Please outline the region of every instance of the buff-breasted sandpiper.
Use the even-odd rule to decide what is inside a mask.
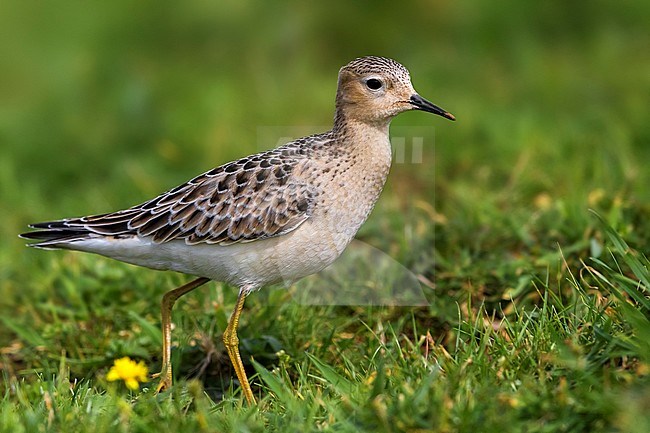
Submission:
[[[322,270],[341,254],[369,215],[385,183],[391,164],[389,125],[393,117],[404,111],[421,110],[455,120],[451,114],[421,97],[413,88],[408,70],[397,61],[368,55],[354,60],[339,70],[334,125],[330,131],[298,139],[275,149],[259,153],[222,165],[139,205],[111,213],[32,224],[33,231],[20,236],[39,241],[29,246],[92,252],[125,262],[158,270],[171,270],[199,277],[183,286],[167,292],[162,298],[162,325],[163,341],[162,368],[158,390],[168,389],[172,384],[171,347],[171,310],[178,298],[211,280],[226,282],[240,288],[236,306],[223,335],[224,342],[247,402],[255,402],[239,353],[237,330],[246,295],[264,286],[282,281],[293,281]]]

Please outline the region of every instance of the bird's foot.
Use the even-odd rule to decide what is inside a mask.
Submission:
[[[163,374],[165,373],[161,372],[152,375],[152,378],[156,379],[154,378],[162,377],[157,386],[156,387],[156,393],[159,393],[170,389],[172,385],[172,379],[171,375]]]

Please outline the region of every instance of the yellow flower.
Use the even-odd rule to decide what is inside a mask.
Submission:
[[[148,369],[145,364],[141,361],[137,363],[128,357],[124,357],[114,361],[114,364],[106,375],[106,379],[109,381],[123,380],[128,388],[132,390],[138,390],[140,382],[147,382],[147,377]]]

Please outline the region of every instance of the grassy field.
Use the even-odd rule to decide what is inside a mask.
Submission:
[[[413,2],[397,7],[394,2],[257,5],[247,2],[130,2],[125,0],[88,6],[85,2],[0,3],[0,239],[0,432],[234,431],[441,432],[650,432],[650,124],[647,113],[650,103],[650,6],[645,2]],[[234,288],[213,282],[182,299],[174,310],[174,359],[176,383],[171,392],[155,395],[153,380],[134,390],[105,378],[115,359],[128,356],[156,372],[160,367],[159,301],[164,292],[189,280],[186,276],[147,270],[80,253],[29,250],[17,236],[31,222],[114,210],[136,204],[221,163],[276,145],[280,137],[325,130],[331,124],[337,69],[355,57],[368,54],[390,56],[409,67],[418,92],[456,115],[455,123],[421,113],[405,113],[393,122],[393,136],[404,145],[377,208],[358,235],[360,248],[376,248],[357,280],[381,261],[395,261],[394,271],[416,280],[427,305],[357,305],[353,302],[309,302],[299,288],[349,284],[347,274],[311,279],[303,287],[265,289],[248,297],[239,332],[243,355],[260,406],[245,405],[220,338],[237,296]],[[390,283],[396,293],[407,289],[399,283]]]

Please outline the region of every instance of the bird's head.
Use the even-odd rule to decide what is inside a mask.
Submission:
[[[337,117],[341,116],[346,119],[377,125],[387,125],[393,117],[402,112],[410,110],[420,110],[436,114],[451,120],[455,120],[453,115],[423,98],[414,90],[408,70],[401,64],[391,59],[380,57],[368,56],[355,59],[340,69],[339,74],[336,102]]]

